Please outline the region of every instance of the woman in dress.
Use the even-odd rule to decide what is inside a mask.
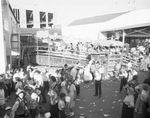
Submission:
[[[134,110],[134,94],[133,96],[134,92],[134,89],[132,87],[126,86],[125,88],[126,90],[126,94],[127,92],[125,99],[123,100],[123,104],[121,118],[133,118]]]
[[[73,116],[74,115],[74,111],[73,113],[72,109],[75,105],[75,99],[76,93],[76,89],[75,85],[74,85],[72,80],[68,81],[69,86],[69,90],[68,88],[69,92],[70,101],[69,106],[70,112],[70,116]]]
[[[51,88],[48,93],[50,100],[50,108],[51,118],[59,118],[59,114],[58,103],[58,99],[57,88],[56,90],[57,86],[56,79],[54,76],[51,76],[51,79],[53,82],[51,86]]]

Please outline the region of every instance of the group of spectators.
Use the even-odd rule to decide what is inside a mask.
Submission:
[[[84,51],[84,53],[86,52],[93,53],[106,52],[110,52],[112,54],[121,54],[122,50],[122,47],[120,46],[109,46],[111,47],[107,46],[102,46],[95,44],[87,42],[86,43],[79,42],[77,43],[62,44],[61,46],[61,44],[58,46],[55,44],[52,45],[52,51],[58,51],[56,50],[62,51],[67,53],[67,52],[71,54],[82,54]]]
[[[50,70],[45,69],[41,71],[34,67],[30,66],[28,66],[26,70],[21,69],[17,69],[13,70],[12,68],[9,68],[5,74],[1,74],[0,77],[0,118],[18,118],[22,117],[43,118],[63,118],[70,117],[74,115],[73,109],[72,109],[75,105],[75,101],[77,96],[79,96],[80,92],[80,84],[82,81],[80,77],[79,71],[79,67],[77,67],[69,68],[67,64],[65,64],[63,68],[56,71],[55,75],[51,75],[49,71]],[[14,103],[11,108],[8,103],[13,101],[12,98],[16,98],[15,99]],[[72,69],[76,70],[76,73],[71,72]],[[50,107],[46,108],[44,104],[46,104]]]
[[[149,118],[150,116],[150,69],[148,66],[148,76],[144,81],[143,79],[143,83],[139,83],[138,78],[138,72],[136,72],[136,70],[132,68],[132,64],[129,62],[126,67],[121,67],[119,73],[120,85],[120,92],[124,91],[123,92],[125,95],[125,97],[123,101],[122,111],[121,118],[134,118],[134,113],[137,112],[141,117],[142,118]]]

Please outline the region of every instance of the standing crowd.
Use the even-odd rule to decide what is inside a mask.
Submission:
[[[22,68],[13,70],[14,69],[9,68],[5,74],[1,74],[0,77],[0,118],[18,118],[22,117],[41,118],[65,118],[70,117],[74,115],[73,109],[72,109],[75,105],[75,100],[78,95],[79,97],[80,91],[80,84],[82,81],[79,74],[79,67],[73,67],[73,69],[77,70],[74,76],[74,80],[71,74],[71,67],[70,69],[66,63],[63,68],[59,70],[56,70],[56,74],[55,75],[51,75],[47,69],[44,69],[44,71],[39,71],[38,69],[31,66],[28,66],[25,73]],[[12,102],[13,97],[14,98],[15,98],[14,104],[10,107],[7,102]],[[43,103],[45,103],[49,105],[48,109],[45,107]]]
[[[143,83],[139,83],[138,78],[138,74],[135,69],[133,69],[132,65],[130,62],[125,66],[127,67],[121,67],[120,70],[119,74],[120,82],[120,92],[123,92],[125,95],[125,97],[123,101],[122,111],[121,118],[134,118],[134,114],[136,113],[140,115],[141,117],[142,118],[150,118],[150,67],[148,67],[148,76],[144,81],[143,79]]]
[[[73,108],[75,105],[75,101],[78,96],[79,98],[80,92],[80,84],[83,82],[87,83],[93,80],[95,80],[95,95],[93,96],[99,96],[100,99],[101,97],[101,82],[103,78],[104,68],[102,63],[98,61],[96,63],[89,55],[89,58],[87,58],[87,63],[84,68],[80,66],[80,63],[75,64],[73,67],[69,67],[66,63],[62,69],[60,69],[56,70],[55,75],[50,74],[49,70],[45,68],[44,71],[41,71],[36,68],[31,66],[27,66],[26,70],[21,69],[23,68],[13,70],[11,67],[8,68],[6,73],[0,75],[0,117],[9,118],[31,117],[32,118],[66,118],[74,116]],[[12,107],[8,106],[8,102],[14,103]],[[15,100],[16,101],[12,102],[12,95]],[[49,108],[45,107],[45,102],[48,107]],[[93,65],[93,70],[92,68]]]
[[[87,83],[91,81],[95,81],[95,92],[94,96],[101,98],[102,94],[101,87],[102,81],[104,78],[104,63],[99,61],[95,61],[91,56],[87,56],[87,63],[84,68],[80,67],[80,63],[75,64],[73,67],[69,67],[66,63],[63,68],[56,71],[55,75],[50,74],[49,70],[45,68],[42,72],[36,68],[31,66],[27,66],[26,70],[21,69],[23,68],[13,70],[11,67],[8,68],[6,73],[0,75],[0,118],[18,118],[22,117],[37,118],[66,118],[74,116],[73,107],[74,109],[76,99],[80,94],[80,85],[82,82]],[[141,85],[138,81],[138,75],[137,71],[133,68],[130,62],[125,66],[127,67],[121,65],[117,67],[116,71],[117,75],[120,80],[120,94],[122,91],[125,95],[123,102],[121,118],[134,118],[134,113],[136,112],[141,115],[142,118],[150,118],[150,67],[148,67],[148,78],[144,80]],[[12,100],[12,95],[15,99],[11,108],[7,102],[9,102]],[[48,108],[44,105],[47,104]]]

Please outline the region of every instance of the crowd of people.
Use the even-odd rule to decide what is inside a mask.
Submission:
[[[93,96],[99,96],[100,99],[101,97],[101,82],[103,78],[104,70],[103,63],[102,63],[98,61],[94,62],[94,59],[89,56],[87,58],[87,63],[85,67],[81,67],[79,62],[72,67],[68,67],[66,63],[62,69],[58,69],[54,75],[50,74],[49,70],[46,68],[42,71],[41,71],[36,68],[29,65],[24,71],[23,68],[13,70],[10,66],[8,68],[6,73],[0,75],[0,117],[9,118],[31,117],[34,118],[65,118],[74,116],[73,108],[75,105],[75,101],[78,96],[79,98],[80,92],[80,84],[83,82],[87,83],[90,81],[95,80],[95,95]],[[15,98],[14,104],[10,107],[7,102],[12,102],[12,95],[14,99]],[[44,103],[48,104],[49,108],[45,108]],[[93,66],[93,69],[91,69],[91,66]]]
[[[79,85],[81,82],[79,75],[79,69],[77,67],[76,70],[75,79],[73,80],[71,74],[70,76],[71,71],[68,67],[68,66],[69,65],[65,64],[64,68],[56,71],[56,75],[51,75],[47,69],[43,71],[39,71],[38,69],[31,66],[28,66],[26,71],[23,71],[23,69],[14,69],[16,70],[11,69],[11,68],[7,70],[6,74],[1,74],[0,77],[0,117],[9,118],[31,117],[33,118],[37,117],[38,118],[66,118],[66,116],[70,116],[70,117],[74,115],[74,113],[71,109],[75,106],[75,102],[76,96],[79,96],[80,92],[80,87]],[[6,106],[6,102],[13,100],[11,99],[13,98],[9,96],[13,96],[15,99],[15,101],[12,107],[8,106]],[[45,109],[45,108],[42,103],[47,103],[49,107],[49,109]]]
[[[125,95],[125,97],[123,101],[122,111],[121,118],[134,118],[134,113],[137,112],[140,116],[141,114],[141,118],[149,118],[150,116],[150,67],[148,67],[148,76],[144,81],[143,79],[143,83],[139,83],[138,78],[138,73],[134,68],[133,70],[132,65],[130,62],[125,66],[127,67],[120,67],[119,69],[119,73],[118,73],[120,81],[120,92],[121,94],[122,90]]]
[[[87,60],[85,67],[81,67],[79,62],[72,67],[69,67],[66,63],[62,69],[58,69],[53,76],[47,68],[41,71],[36,68],[29,65],[25,70],[23,68],[17,69],[13,69],[9,66],[5,74],[0,74],[0,117],[9,118],[31,117],[34,118],[65,118],[74,116],[73,108],[75,107],[75,102],[77,97],[80,96],[80,85],[82,82],[87,83],[91,81],[95,81],[95,92],[94,96],[101,98],[102,94],[101,84],[104,77],[104,63],[99,61],[94,61],[94,58],[88,55]],[[123,103],[121,118],[134,118],[134,112],[141,114],[142,118],[150,118],[150,67],[148,67],[148,77],[141,85],[138,81],[138,72],[132,68],[132,63],[130,62],[125,66],[119,64],[115,71],[117,74],[116,78],[120,79],[120,87],[119,92],[125,94],[125,97]],[[12,100],[12,95],[16,99],[11,107],[6,103]],[[44,104],[48,105],[48,109]]]
[[[112,54],[121,54],[122,50],[122,47],[120,46],[102,46],[99,44],[95,44],[87,42],[86,43],[78,42],[79,43],[75,43],[63,44],[57,45],[53,43],[52,47],[52,51],[62,51],[68,53],[66,52],[70,52],[70,54],[82,54],[84,52],[94,53],[105,52],[110,52]]]

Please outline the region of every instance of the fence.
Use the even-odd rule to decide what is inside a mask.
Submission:
[[[86,63],[86,55],[91,54],[96,61],[98,60],[104,62],[105,70],[105,75],[109,75],[107,74],[110,73],[114,71],[114,68],[116,64],[121,62],[123,64],[121,65],[126,65],[130,60],[133,66],[136,70],[139,70],[139,66],[138,59],[133,58],[131,55],[121,54],[116,54],[110,55],[109,52],[94,53],[86,52],[80,52],[78,55],[77,52],[71,53],[67,51],[52,51],[42,50],[38,50],[37,52],[33,54],[33,53],[30,54],[31,62],[32,63],[36,63],[40,65],[50,66],[61,67],[65,64],[71,65],[71,66],[80,61],[80,63],[84,66]]]

